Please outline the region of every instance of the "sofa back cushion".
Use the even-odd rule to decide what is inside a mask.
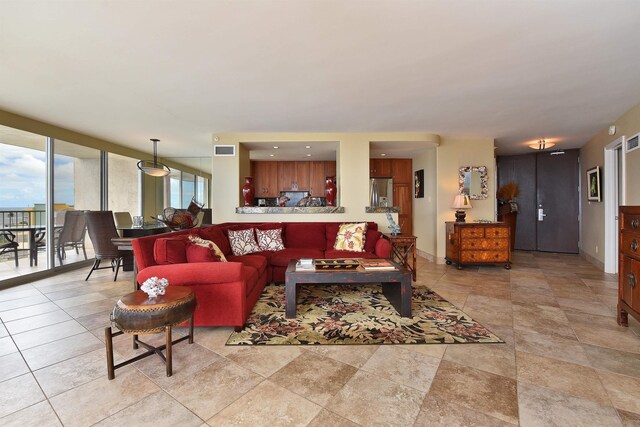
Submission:
[[[155,262],[159,265],[163,265],[181,263],[187,263],[186,247],[189,242],[187,235],[182,235],[180,236],[161,238],[156,238],[154,245],[154,256]]]
[[[382,233],[377,230],[373,230],[368,228],[366,234],[365,248],[365,252],[373,253],[375,250],[376,244],[378,240],[382,237]]]
[[[219,262],[220,258],[214,254],[212,250],[207,247],[191,243],[186,245],[186,259],[188,263],[201,262]]]
[[[285,223],[284,226],[286,239],[285,246],[288,248],[299,248],[325,250],[326,246],[325,227],[325,223],[321,222],[302,222],[298,223],[293,222],[289,223]]]
[[[227,237],[220,227],[216,226],[211,226],[207,227],[203,227],[198,230],[198,233],[200,237],[206,240],[210,240],[218,246],[224,255],[229,255],[232,253],[231,248],[229,241]]]

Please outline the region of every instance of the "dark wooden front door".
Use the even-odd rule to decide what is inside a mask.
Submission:
[[[520,194],[517,198],[519,207],[516,226],[515,250],[535,250],[553,252],[577,253],[579,234],[578,209],[578,181],[579,175],[578,150],[568,150],[563,154],[553,155],[549,152],[512,156],[501,156],[497,158],[498,172],[498,187],[513,181],[519,185]],[[538,220],[538,208],[543,208],[542,222]]]
[[[568,150],[563,154],[539,153],[537,160],[537,209],[542,211],[538,211],[537,226],[537,250],[551,252],[578,253],[579,228],[578,205],[579,194],[578,189],[579,167],[577,150]]]

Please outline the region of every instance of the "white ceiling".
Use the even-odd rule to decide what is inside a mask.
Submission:
[[[210,156],[212,132],[427,132],[449,137],[494,137],[500,154],[523,152],[527,143],[543,137],[556,140],[560,148],[579,147],[640,101],[640,2],[635,0],[485,1],[278,0],[188,1],[147,0],[124,1],[0,0],[0,108],[145,151],[151,151],[150,137],[160,138],[160,156]]]

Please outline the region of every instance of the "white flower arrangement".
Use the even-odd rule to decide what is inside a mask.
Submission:
[[[146,280],[140,288],[144,292],[151,298],[155,298],[159,295],[165,295],[165,289],[169,284],[167,279],[163,278],[159,279],[160,278],[154,276]]]

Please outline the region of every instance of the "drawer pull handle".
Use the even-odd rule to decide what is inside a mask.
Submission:
[[[633,289],[636,287],[636,279],[634,273],[629,273],[627,277],[628,277],[630,287]]]
[[[635,229],[637,229],[638,228],[640,224],[640,219],[639,221],[638,217],[634,217],[631,222],[631,227]]]
[[[638,247],[638,243],[637,239],[633,239],[633,241],[631,243],[631,248],[634,252],[637,251]]]

